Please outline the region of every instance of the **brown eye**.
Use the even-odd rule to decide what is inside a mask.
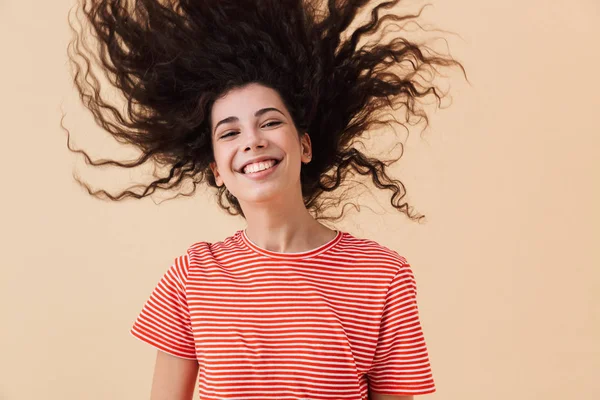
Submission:
[[[281,122],[277,121],[270,121],[263,125],[263,127],[269,127],[269,125],[272,126],[276,126],[281,124]]]
[[[229,131],[231,132],[226,132],[226,133],[220,136],[220,138],[224,138],[230,136],[231,134],[238,133],[237,131]]]

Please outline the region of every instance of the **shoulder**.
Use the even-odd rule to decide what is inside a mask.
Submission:
[[[230,235],[220,240],[216,241],[200,241],[192,243],[188,248],[188,253],[196,255],[199,254],[223,251],[234,251],[240,246],[241,240],[242,230],[238,230]]]
[[[216,255],[229,252],[234,251],[235,243],[237,233],[221,241],[213,243],[208,241],[201,241],[195,242],[188,246],[186,250],[174,257],[170,266],[164,274],[162,278],[163,283],[172,287],[177,287],[184,290],[186,289],[190,280],[194,280],[206,273],[207,267],[217,265],[221,262]]]
[[[231,235],[221,240],[212,242],[210,241],[197,241],[188,246],[185,256],[189,259],[189,269],[205,267],[214,263],[219,263],[232,255],[243,253],[244,251],[242,246],[241,231],[238,230]]]
[[[358,261],[369,262],[375,263],[380,266],[389,268],[391,272],[395,273],[404,269],[410,269],[410,265],[406,258],[400,254],[395,250],[388,247],[372,239],[358,237],[345,231],[344,236],[344,240],[340,243],[339,250],[347,254]]]
[[[341,252],[345,252],[355,265],[362,270],[367,270],[368,279],[378,283],[376,285],[382,300],[390,295],[394,296],[396,292],[409,293],[416,291],[416,284],[414,275],[411,266],[405,257],[395,250],[372,239],[366,238],[360,238],[345,232],[344,244],[337,250]]]

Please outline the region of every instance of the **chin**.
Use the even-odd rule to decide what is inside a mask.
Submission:
[[[280,198],[284,195],[285,191],[280,188],[255,188],[244,191],[243,197],[237,199],[243,203],[267,203],[276,200]]]

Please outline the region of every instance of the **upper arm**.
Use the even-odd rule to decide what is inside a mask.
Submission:
[[[372,391],[381,393],[373,393],[374,399],[382,400],[411,399],[410,396],[426,394],[435,392],[435,387],[425,341],[420,322],[416,297],[416,282],[409,264],[405,263],[396,272],[388,287],[383,304],[376,347],[371,364],[367,372],[369,387]]]
[[[403,396],[405,395],[392,395],[380,394],[369,390],[369,400],[414,400],[414,397],[411,395]]]
[[[199,366],[197,360],[186,359],[169,354],[158,349],[151,391],[151,400],[192,400]]]

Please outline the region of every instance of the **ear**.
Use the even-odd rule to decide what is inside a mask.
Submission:
[[[307,164],[305,163],[311,162],[310,161],[312,157],[312,145],[309,134],[306,131],[302,136],[300,141],[301,147],[301,162]]]
[[[215,178],[216,183],[219,187],[223,185],[223,182],[218,171],[218,169],[216,165],[216,162],[211,162],[210,165],[210,167],[212,171]]]

